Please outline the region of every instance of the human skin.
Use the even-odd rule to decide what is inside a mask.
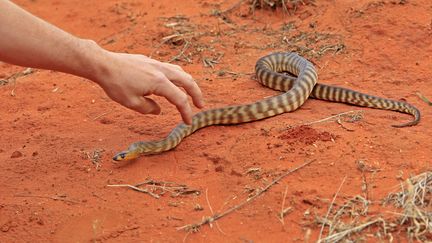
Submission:
[[[110,98],[124,106],[144,114],[159,114],[161,110],[160,106],[148,96],[153,95],[162,96],[176,106],[186,124],[191,124],[193,112],[187,96],[190,95],[194,104],[198,109],[204,106],[202,94],[194,79],[179,66],[158,61],[142,55],[112,52],[104,49],[93,41],[76,37],[27,12],[8,0],[0,0],[0,60],[12,64],[29,67],[59,71],[86,78],[100,85]],[[182,88],[187,92],[182,92]]]

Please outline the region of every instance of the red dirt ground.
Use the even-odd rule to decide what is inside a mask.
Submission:
[[[247,3],[218,15],[239,1],[166,0],[80,1],[16,0],[17,5],[78,36],[93,39],[109,50],[149,55],[167,62],[180,53],[185,44],[189,43],[183,56],[173,62],[182,66],[197,79],[206,99],[206,108],[251,102],[278,93],[257,84],[252,75],[255,60],[269,52],[293,50],[292,39],[301,38],[296,44],[318,49],[324,45],[344,44],[342,51],[329,50],[321,56],[306,51],[304,55],[315,63],[319,72],[319,82],[338,85],[389,98],[406,100],[421,109],[422,119],[418,126],[400,129],[389,126],[411,120],[408,115],[395,112],[375,110],[309,99],[298,111],[257,122],[235,126],[218,126],[202,129],[186,139],[173,151],[127,163],[112,163],[111,157],[134,141],[162,138],[181,120],[175,108],[161,98],[164,113],[160,116],[140,115],[111,101],[97,85],[81,78],[51,71],[39,70],[0,87],[1,136],[0,149],[0,242],[56,241],[61,242],[109,241],[136,242],[220,241],[241,242],[301,242],[318,239],[320,227],[314,220],[315,215],[324,216],[342,180],[347,176],[336,201],[366,193],[362,190],[363,176],[368,182],[368,199],[376,203],[398,187],[400,180],[431,169],[431,107],[417,97],[416,91],[432,99],[431,77],[432,63],[432,2],[428,0],[391,1],[362,0],[356,1],[334,0],[316,1],[316,5],[299,5],[294,14],[288,15],[281,9],[255,9],[254,16],[249,12]],[[221,212],[243,201],[252,190],[264,186],[283,172],[313,159],[313,163],[290,175],[254,201],[217,221],[219,227],[204,225],[197,233],[189,234],[176,228],[199,221],[215,212]],[[108,184],[135,184],[148,179],[184,184],[201,192],[173,197],[168,192],[159,199],[126,188],[108,187]],[[363,118],[353,123],[320,122],[307,126],[297,126],[351,110],[364,110]],[[0,80],[25,69],[0,63]],[[284,207],[291,207],[282,224],[277,217],[281,209],[285,190],[287,190]],[[375,172],[362,172],[358,167],[359,160]],[[389,216],[389,212],[374,210],[368,216]],[[102,157],[95,160],[99,167],[89,158],[95,151]],[[302,33],[327,33],[307,39]],[[393,233],[394,239],[405,240],[405,233]],[[163,43],[163,37],[184,33]],[[216,60],[211,68],[202,63],[211,59]],[[373,242],[373,233],[365,238]]]

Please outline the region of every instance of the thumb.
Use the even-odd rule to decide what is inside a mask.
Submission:
[[[160,106],[153,100],[149,98],[145,97],[139,97],[139,98],[132,109],[133,109],[138,112],[144,114],[152,114],[156,115],[160,114],[161,110]]]

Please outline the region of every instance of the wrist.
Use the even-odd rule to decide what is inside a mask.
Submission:
[[[107,65],[109,57],[109,52],[98,45],[95,41],[86,39],[79,39],[78,50],[79,50],[78,59],[79,64],[77,70],[72,74],[86,78],[95,82],[99,84],[103,77],[107,75],[108,71]]]

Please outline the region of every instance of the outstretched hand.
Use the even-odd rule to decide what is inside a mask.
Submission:
[[[147,96],[152,95],[163,96],[171,103],[175,105],[181,114],[183,121],[187,124],[191,124],[192,120],[192,110],[188,100],[187,94],[191,97],[194,104],[197,108],[202,108],[204,104],[201,91],[194,79],[179,66],[158,61],[142,55],[121,53],[107,52],[104,71],[94,80],[101,86],[111,99],[131,109],[144,114],[159,114],[161,110],[160,106],[152,99]],[[186,92],[182,92],[182,87]]]

